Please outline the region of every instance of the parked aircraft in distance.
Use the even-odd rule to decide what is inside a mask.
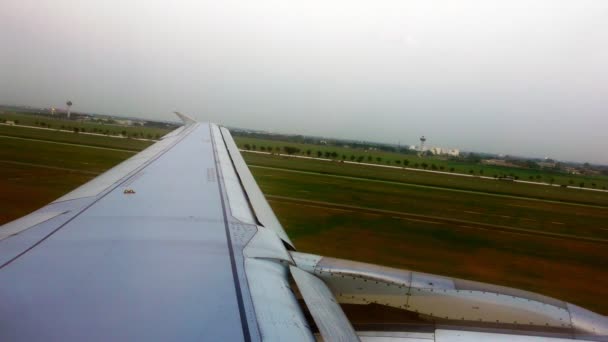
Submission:
[[[177,113],[185,124],[145,150],[50,204],[0,228],[0,341],[117,341],[121,340],[296,341],[324,340],[329,341],[554,341],[574,340],[608,341],[608,318],[567,302],[518,289],[320,256],[297,251],[267,202],[240,154],[228,130],[215,124],[197,122],[188,116]],[[389,313],[408,313],[412,318],[398,324],[352,324],[345,312],[354,305],[379,308]]]

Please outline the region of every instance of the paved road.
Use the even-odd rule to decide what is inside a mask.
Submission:
[[[58,129],[41,127],[25,125],[8,124],[4,123],[0,123],[0,125],[13,127],[17,127],[33,129],[53,131],[57,132],[74,133],[72,130]],[[80,131],[78,134],[87,135],[97,136],[101,136],[111,138],[125,139],[129,137],[119,135],[112,135],[99,133],[85,132]],[[131,137],[130,139],[134,140],[147,141],[155,142],[158,140]]]
[[[412,221],[432,224],[445,225],[449,225],[455,228],[476,229],[505,232],[517,234],[539,236],[547,238],[575,240],[596,243],[608,244],[608,240],[574,235],[555,233],[550,232],[499,225],[490,224],[458,219],[436,216],[416,214],[390,210],[386,210],[373,208],[319,201],[308,200],[291,197],[272,195],[266,195],[266,198],[270,201],[290,203],[306,206],[327,209],[361,213],[376,214]]]
[[[346,164],[352,164],[376,167],[421,172],[437,174],[441,174],[453,176],[475,178],[505,182],[505,180],[498,179],[493,177],[472,175],[452,172],[439,171],[405,167],[367,163],[362,163],[344,160],[345,161],[339,160]],[[278,154],[267,152],[244,150],[240,150],[241,152],[271,155],[272,154],[284,157],[314,160],[330,162],[338,162],[338,160],[305,156],[284,154]],[[553,184],[538,182],[534,182],[522,180],[510,180],[510,182],[528,184],[541,186],[562,187],[560,184]],[[608,192],[608,190],[589,188],[584,188],[573,186],[564,186],[567,188],[587,191]]]
[[[14,137],[15,136],[0,135],[0,138],[11,139],[31,141],[42,142],[52,144],[64,145],[82,147],[87,148],[107,150],[131,153],[134,154],[139,152],[130,150],[103,147],[87,145],[83,144],[69,143],[59,142],[47,140],[30,138]]]
[[[82,170],[69,168],[59,167],[41,164],[30,163],[24,162],[20,162],[8,160],[0,160],[0,164],[7,164],[25,166],[41,168],[57,170],[74,172],[93,175],[100,175],[101,173],[102,172],[98,172]]]
[[[520,196],[513,195],[499,194],[480,191],[456,189],[452,188],[436,186],[424,185],[403,182],[383,180],[349,176],[345,176],[339,175],[308,171],[304,171],[289,169],[249,164],[249,168],[256,168],[274,170],[288,172],[336,178],[362,181],[398,185],[410,187],[434,189],[461,193],[465,193],[489,196],[514,199],[559,204],[604,209],[608,209],[608,207],[604,206],[578,203],[569,202],[565,202],[543,199]]]

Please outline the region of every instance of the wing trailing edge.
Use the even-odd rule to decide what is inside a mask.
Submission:
[[[225,127],[221,127],[222,136],[235,169],[241,182],[243,188],[247,196],[252,209],[260,225],[276,232],[283,242],[289,246],[294,251],[295,247],[291,241],[268,203],[241,155],[236,144],[233,139],[230,133]]]
[[[501,286],[430,274],[296,252],[290,252],[298,268],[318,277],[326,284],[340,304],[353,305],[377,304],[390,308],[415,313],[418,317],[418,323],[436,329],[442,326],[457,327],[462,330],[481,331],[496,333],[506,332],[527,335],[559,337],[564,340],[577,339],[596,341],[608,341],[608,318],[567,302],[527,291]]]

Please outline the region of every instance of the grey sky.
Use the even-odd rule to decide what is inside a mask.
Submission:
[[[608,1],[487,1],[336,1],[318,0],[296,1],[128,1],[4,0],[0,2],[0,103],[62,106],[69,97],[75,110],[172,120],[170,112],[177,109],[195,117],[238,127],[409,144],[415,144],[419,135],[427,135],[429,145],[472,150],[608,163]]]

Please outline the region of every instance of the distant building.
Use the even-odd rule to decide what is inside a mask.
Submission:
[[[460,155],[460,153],[459,149],[448,149],[445,154],[452,156],[456,156],[456,157]]]
[[[460,155],[460,153],[459,149],[436,147],[427,148],[429,147],[422,145],[410,145],[408,150],[419,151],[422,149],[422,151],[428,151],[433,154],[436,155],[443,155],[456,156],[456,157]]]
[[[556,167],[556,163],[554,162],[549,162],[543,161],[545,162],[538,162],[538,165],[542,168],[554,168]]]
[[[564,170],[565,171],[570,174],[575,175],[579,175],[582,173],[579,170],[573,167],[565,167]]]
[[[448,149],[440,147],[433,147],[428,150],[429,151],[435,155],[441,155],[458,156],[461,154],[460,153],[459,149]]]
[[[521,168],[521,166],[517,165],[505,160],[501,159],[485,159],[480,162],[485,165],[490,165],[508,167],[517,167]]]
[[[121,120],[117,119],[114,121],[118,124],[123,125],[127,125],[129,126],[133,124],[133,121],[131,120]]]
[[[442,153],[442,148],[438,147],[432,147],[429,151],[435,155],[441,155]]]

